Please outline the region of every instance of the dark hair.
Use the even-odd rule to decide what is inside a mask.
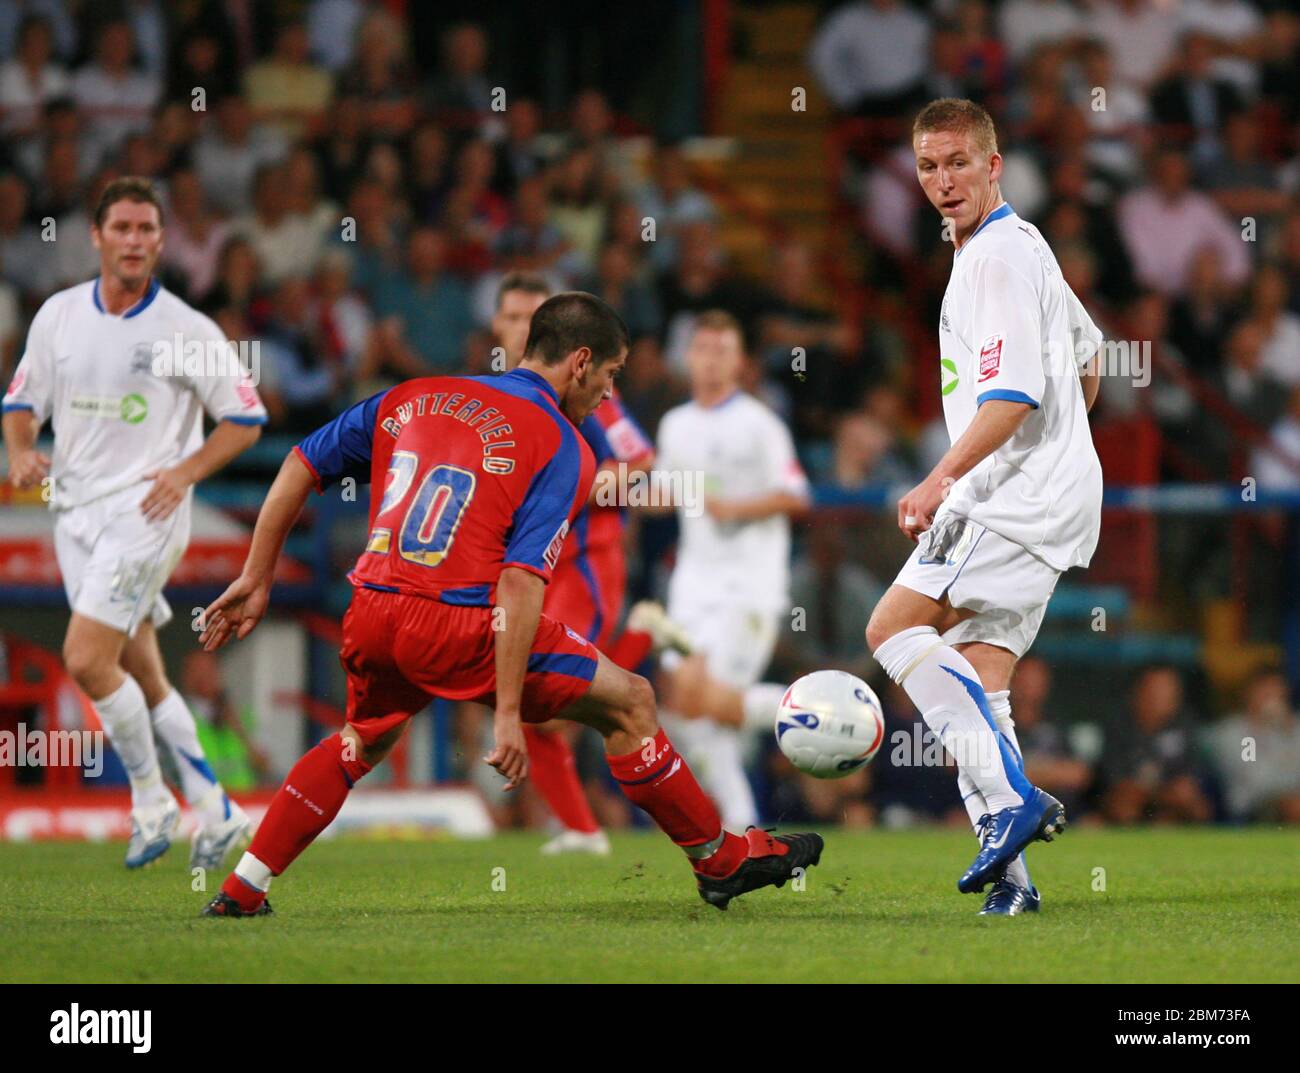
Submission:
[[[500,282],[496,297],[495,308],[500,309],[506,294],[512,291],[518,291],[545,296],[550,296],[551,288],[545,279],[538,274],[524,271],[511,271],[504,275]]]
[[[94,218],[95,227],[101,228],[112,206],[122,200],[151,204],[157,209],[160,227],[163,223],[164,213],[162,203],[151,181],[145,178],[136,176],[127,176],[112,180],[104,189],[99,199]]]
[[[629,346],[630,339],[627,327],[616,311],[601,299],[587,292],[569,291],[555,295],[544,302],[533,315],[524,354],[525,358],[537,358],[547,365],[557,364],[576,349],[584,346],[590,348],[596,365],[614,359]]]

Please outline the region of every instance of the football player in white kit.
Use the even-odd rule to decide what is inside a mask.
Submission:
[[[743,334],[739,323],[726,312],[712,311],[697,316],[686,355],[692,399],[664,415],[658,431],[656,480],[678,479],[685,494],[687,478],[703,476],[702,503],[677,502],[680,536],[668,597],[667,616],[689,636],[693,660],[706,662],[708,677],[740,691],[755,684],[767,666],[776,642],[780,618],[789,608],[790,516],[806,511],[810,502],[809,485],[796,457],[791,435],[779,416],[740,387],[744,358]],[[675,740],[720,810],[725,826],[741,830],[758,822],[752,791],[743,767],[739,728],[708,717],[685,720],[668,717]],[[681,657],[670,651],[660,661],[670,674]]]
[[[1040,898],[1029,878],[1022,852],[1034,839],[1049,840],[1066,825],[1061,804],[1025,779],[1010,710],[1008,686],[1016,660],[1031,646],[1060,573],[1088,564],[1098,541],[1102,490],[1101,470],[1086,416],[1098,392],[1100,333],[1064,280],[1052,252],[1038,229],[1018,217],[999,192],[1002,163],[991,118],[980,105],[948,97],[931,103],[915,118],[913,139],[919,182],[930,201],[948,222],[956,252],[939,322],[943,405],[952,446],[928,476],[898,503],[898,525],[918,545],[870,617],[865,637],[879,664],[909,694],[927,724],[958,762],[960,791],[981,843],[979,854],[957,884],[963,894],[994,885],[981,912],[1008,915],[1038,910]]]
[[[256,442],[267,413],[235,353],[216,324],[161,287],[153,272],[164,242],[161,203],[148,180],[128,177],[110,183],[101,196],[91,234],[101,260],[99,277],[56,293],[35,314],[21,362],[3,400],[3,430],[12,481],[19,489],[45,484],[55,519],[56,551],[72,613],[62,652],[67,670],[90,698],[130,778],[133,828],[125,865],[139,868],[167,851],[181,815],[177,802],[161,777],[154,735],[170,751],[185,797],[198,816],[190,867],[215,868],[247,836],[248,818],[224,793],[199,746],[192,714],[167,679],[155,631],[173,616],[160,591],[188,545],[192,487]],[[48,417],[54,428],[53,461],[35,448],[37,434]],[[202,438],[203,410],[218,423],[210,436]]]

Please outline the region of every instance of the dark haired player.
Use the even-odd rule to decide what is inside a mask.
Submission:
[[[203,913],[214,916],[265,915],[267,888],[334,818],[352,786],[382,760],[430,696],[478,700],[493,706],[495,749],[486,759],[514,788],[528,775],[522,724],[562,716],[592,726],[604,737],[610,770],[630,800],[644,809],[691,860],[702,898],[720,907],[747,891],[784,882],[796,869],[818,863],[823,843],[817,834],[774,837],[753,828],[743,837],[725,831],[716,811],[656,721],[654,693],[646,679],[620,668],[574,631],[542,612],[544,593],[572,521],[585,503],[594,474],[593,456],[575,427],[611,394],[615,375],[626,360],[628,333],[615,312],[594,296],[570,291],[547,300],[534,315],[522,363],[500,377],[435,377],[412,380],[357,405],[306,438],[286,459],[265,501],[242,575],[207,610],[202,642],[210,650],[249,634],[267,611],[275,561],[309,494],[349,475],[383,487],[382,496],[372,496],[369,539],[350,577],[355,589],[344,623],[341,659],[348,678],[347,726],[303,756],[276,794],[252,844]]]

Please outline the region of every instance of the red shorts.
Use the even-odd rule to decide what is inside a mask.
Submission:
[[[369,744],[427,706],[432,697],[495,703],[495,634],[492,628],[492,608],[447,605],[433,598],[356,587],[343,621],[343,643],[339,658],[347,674],[347,720]],[[522,715],[525,722],[546,722],[588,692],[596,670],[598,654],[591,643],[550,616],[542,614],[532,648],[522,694]]]
[[[562,561],[556,569],[547,588],[543,607],[545,614],[571,627],[602,649],[607,647],[621,615],[626,586],[626,567],[624,550],[621,542],[612,542],[589,550],[582,556]]]

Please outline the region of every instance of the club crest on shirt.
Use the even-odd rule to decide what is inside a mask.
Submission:
[[[995,333],[987,338],[980,347],[979,357],[978,382],[982,383],[995,376],[999,370],[1004,337],[1002,333]]]
[[[131,373],[153,374],[154,356],[154,344],[142,342],[135,345],[132,350],[130,368]]]

